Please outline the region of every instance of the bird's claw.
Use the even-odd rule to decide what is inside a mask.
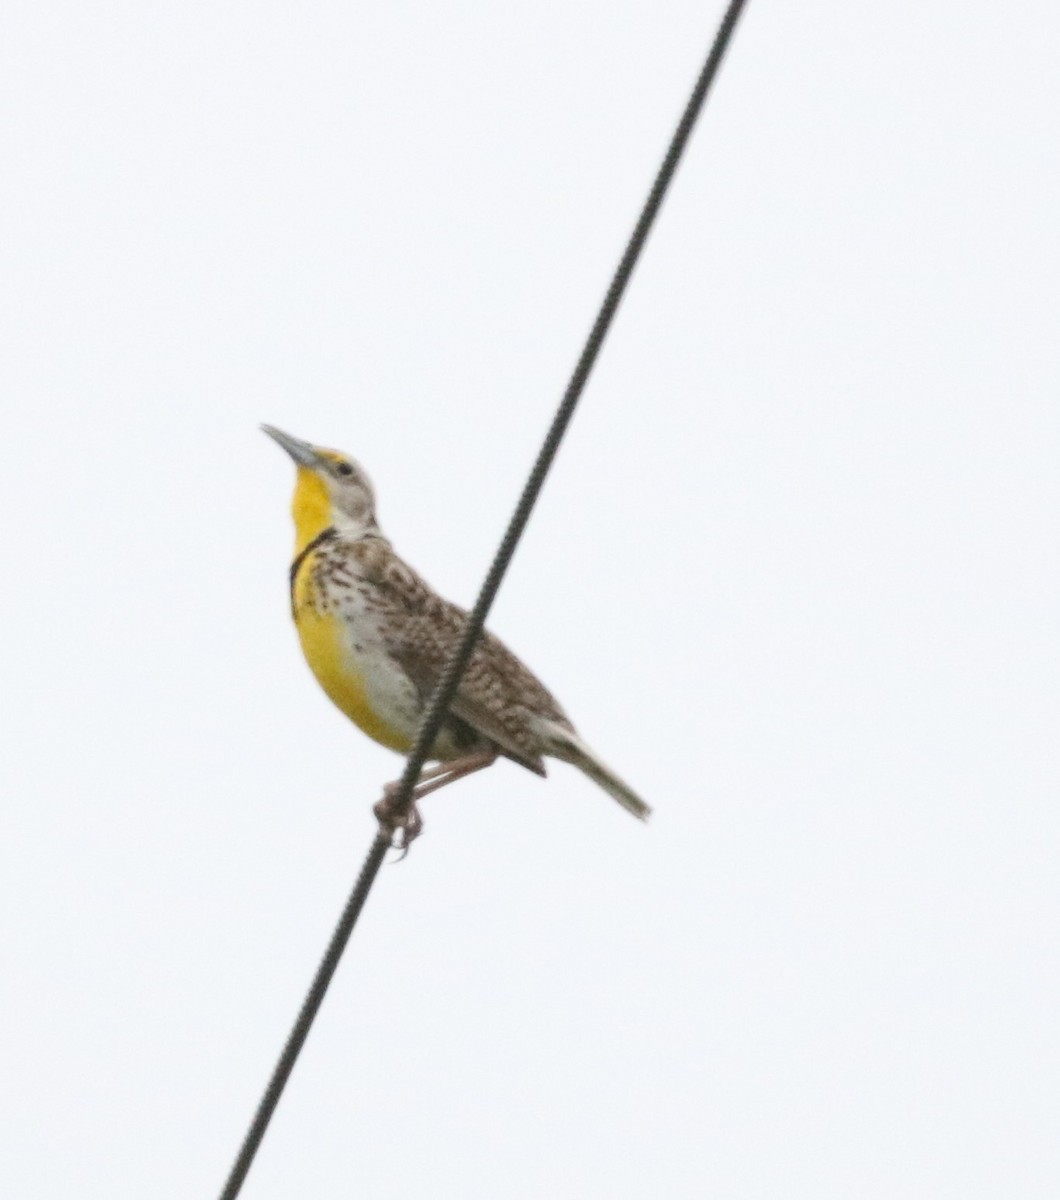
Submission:
[[[395,783],[385,785],[383,798],[373,806],[373,810],[382,831],[386,833],[390,839],[392,848],[400,850],[398,862],[406,857],[412,842],[422,834],[424,823],[415,801],[411,801],[403,813],[397,813],[394,804],[399,786]]]

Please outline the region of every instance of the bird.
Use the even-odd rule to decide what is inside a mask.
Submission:
[[[290,608],[305,659],[325,694],[356,725],[374,741],[405,755],[412,749],[424,710],[466,623],[467,611],[439,596],[395,551],[378,524],[374,489],[363,467],[347,454],[303,441],[265,423],[260,428],[286,451],[297,467],[291,508],[295,529],[295,549],[289,572]],[[576,766],[635,817],[646,821],[652,809],[583,741],[556,699],[522,661],[489,631],[482,632],[427,759],[437,765],[423,768],[404,812],[395,803],[398,783],[388,784],[373,810],[383,832],[404,852],[423,829],[418,800],[505,757],[540,776],[547,774],[543,759],[551,757]]]

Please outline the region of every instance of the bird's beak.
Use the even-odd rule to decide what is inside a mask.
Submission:
[[[313,446],[268,424],[262,424],[261,429],[278,443],[291,457],[298,465],[310,468],[318,468],[321,464],[321,460]]]

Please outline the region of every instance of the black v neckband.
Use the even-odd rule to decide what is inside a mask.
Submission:
[[[296,556],[291,564],[289,572],[289,583],[292,607],[294,607],[294,589],[298,574],[306,558],[320,545],[336,536],[336,530],[333,526],[329,526],[309,542]]]

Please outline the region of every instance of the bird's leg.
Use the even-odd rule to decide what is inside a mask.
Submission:
[[[426,794],[425,784],[440,779],[438,786],[448,781],[452,769],[450,763],[440,763],[434,767],[422,769],[417,782],[413,787],[405,815],[400,819],[395,812],[395,803],[400,781],[385,784],[383,798],[374,806],[373,810],[382,827],[391,835],[399,828],[403,829],[402,847],[407,851],[407,844],[422,832],[422,819],[415,802],[418,796]]]
[[[418,789],[425,783],[450,773],[453,768],[453,762],[440,762],[432,767],[426,767],[422,769],[414,787]],[[396,784],[388,786],[396,787]]]
[[[403,815],[395,812],[395,802],[399,787],[398,781],[385,785],[383,797],[373,808],[382,830],[393,836],[396,831],[401,831],[396,847],[406,854],[412,841],[422,833],[423,821],[416,803],[429,794],[459,779],[492,765],[497,756],[494,750],[474,752],[438,765],[422,772],[412,790],[409,805]]]

